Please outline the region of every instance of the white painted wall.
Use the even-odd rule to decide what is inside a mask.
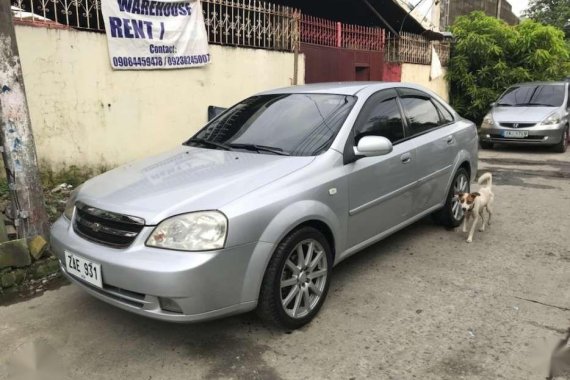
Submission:
[[[151,71],[112,71],[109,62],[106,35],[98,33],[24,26],[17,26],[16,31],[33,128],[39,159],[55,167],[66,165],[104,165],[113,166],[167,150],[178,145],[203,126],[207,120],[208,105],[228,106],[257,92],[273,88],[288,86],[293,82],[294,54],[264,50],[211,46],[213,63],[205,68]],[[304,58],[300,55],[299,72],[300,82],[304,77]]]
[[[401,78],[401,82],[407,82],[419,84],[433,91],[443,98],[444,100],[449,101],[449,85],[445,77],[447,70],[444,66],[442,76],[434,80],[430,80],[430,76],[431,66],[429,65],[412,64],[404,63],[402,65]]]

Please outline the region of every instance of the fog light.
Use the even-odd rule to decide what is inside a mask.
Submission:
[[[172,313],[183,314],[182,310],[178,304],[173,300],[168,298],[160,298],[160,306],[163,311],[171,312]]]
[[[490,138],[491,137],[490,134],[485,135],[486,138]]]

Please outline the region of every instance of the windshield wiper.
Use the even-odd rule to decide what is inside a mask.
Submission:
[[[232,149],[233,148],[225,144],[199,138],[192,138],[190,139],[184,143],[184,145],[195,144],[199,145],[212,147],[222,149],[227,151],[231,151]]]
[[[290,156],[290,154],[286,152],[285,152],[280,148],[266,146],[253,144],[230,144],[229,147],[233,148],[242,149],[260,152],[267,152],[272,153],[278,155],[286,156]]]
[[[549,107],[557,107],[551,104],[539,103],[523,103],[521,104],[517,104],[517,106],[532,106]]]

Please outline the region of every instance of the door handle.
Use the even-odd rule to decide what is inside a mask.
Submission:
[[[406,153],[401,156],[401,160],[403,164],[407,164],[411,162],[412,160],[411,154],[410,153]]]
[[[453,144],[455,140],[453,136],[448,136],[446,139],[446,143],[451,145],[452,144]]]

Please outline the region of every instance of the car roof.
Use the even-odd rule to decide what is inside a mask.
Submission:
[[[378,91],[383,89],[401,87],[414,88],[422,91],[426,91],[426,89],[420,86],[411,83],[391,82],[333,82],[329,83],[321,83],[288,87],[280,88],[260,93],[258,95],[305,93],[324,94],[355,95],[364,90]]]
[[[538,81],[534,82],[527,82],[514,84],[510,87],[516,86],[520,86],[539,85],[565,85],[569,83],[568,81]]]

